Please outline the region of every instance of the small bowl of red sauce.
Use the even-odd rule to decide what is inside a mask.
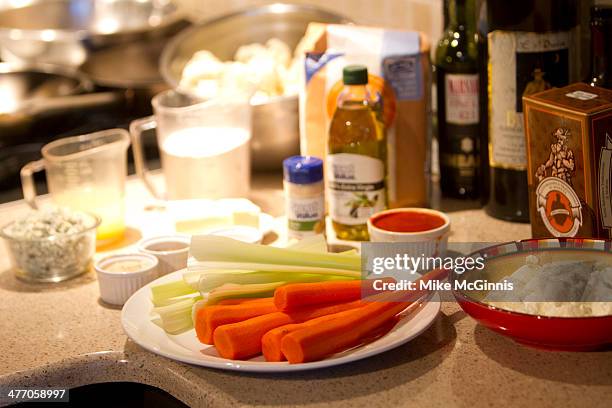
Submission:
[[[372,242],[409,242],[419,244],[414,248],[419,251],[419,255],[433,256],[443,254],[446,250],[447,243],[450,230],[450,219],[445,213],[431,209],[419,208],[400,208],[383,211],[375,214],[370,217],[367,223],[369,235]]]

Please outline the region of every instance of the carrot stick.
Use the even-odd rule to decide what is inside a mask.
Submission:
[[[304,307],[329,303],[337,303],[358,300],[361,296],[362,280],[354,280],[352,281],[336,281],[305,283],[298,283],[281,286],[275,290],[274,297],[274,301],[279,311],[289,311]]]
[[[334,319],[341,318],[349,312],[353,312],[351,308],[350,310],[323,316],[300,323],[287,324],[273,329],[264,334],[261,341],[262,345],[262,352],[266,360],[270,362],[276,362],[285,361],[286,359],[281,351],[281,339],[287,334],[316,324]]]
[[[281,350],[281,341],[284,336],[289,333],[324,322],[335,319],[342,318],[353,312],[353,309],[320,317],[301,323],[290,324],[278,327],[267,332],[262,338],[262,352],[267,362],[279,362],[287,360]],[[396,325],[399,319],[396,315],[387,322],[386,322],[379,328],[373,332],[371,337],[364,340],[364,343],[373,341],[386,334]]]
[[[403,302],[376,302],[356,310],[352,310],[341,319],[334,319],[295,331],[284,336],[281,341],[281,351],[290,363],[301,363],[319,360],[336,353],[347,349],[360,343],[374,331],[408,306]]]
[[[332,281],[305,283],[298,283],[285,285],[276,289],[274,295],[274,300],[279,311],[293,311],[300,308],[326,304],[347,302],[356,300],[377,293],[373,288],[373,279],[365,280],[339,281]],[[391,278],[381,278],[380,280],[388,282],[395,281]]]
[[[213,344],[213,332],[220,326],[233,323],[274,312],[277,310],[271,297],[265,300],[248,302],[242,304],[232,305],[218,305],[206,306],[198,311],[194,322],[196,334],[200,342],[207,344]]]
[[[295,323],[299,323],[323,316],[336,313],[347,310],[365,306],[365,303],[361,301],[355,301],[351,302],[304,309],[298,311],[289,313],[285,312],[276,312],[254,317],[250,319],[217,327],[213,336],[215,346],[218,352],[222,357],[232,359],[247,359],[259,354],[262,352],[262,337],[269,331],[275,328],[286,325]]]
[[[384,323],[372,332],[371,336],[366,336],[360,345],[370,343],[382,337],[392,330],[397,324],[401,320],[399,316],[397,315]]]
[[[294,324],[290,324],[278,327],[267,332],[262,338],[262,352],[266,361],[271,362],[280,362],[286,360],[280,349],[280,344],[282,339],[285,335],[302,327],[303,324],[296,323]],[[320,318],[312,320],[319,320]],[[325,316],[321,318],[326,318]]]
[[[272,299],[273,298],[232,298],[228,299],[225,299],[221,300],[214,305],[238,305],[246,303],[265,301]]]
[[[361,343],[387,322],[411,304],[415,297],[427,293],[423,290],[408,292],[411,301],[394,302],[390,301],[382,301],[370,303],[361,308],[347,312],[341,319],[332,319],[289,333],[282,337],[281,344],[281,351],[290,363],[301,363],[319,360],[336,353],[345,350]],[[445,271],[432,271],[420,279],[423,280],[439,279],[447,275]],[[386,299],[399,298],[406,293],[386,293]]]

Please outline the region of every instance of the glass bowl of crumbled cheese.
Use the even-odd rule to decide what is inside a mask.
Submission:
[[[81,274],[89,270],[96,249],[96,229],[100,222],[99,217],[88,213],[61,208],[48,209],[32,211],[23,217],[8,224],[0,229],[0,236],[6,240],[12,257],[17,277],[24,280],[34,282],[59,282]]]

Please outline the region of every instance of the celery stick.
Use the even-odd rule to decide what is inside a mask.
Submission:
[[[243,264],[239,269],[245,269],[244,264],[267,264],[285,266],[310,267],[323,269],[344,270],[357,272],[361,270],[361,260],[359,256],[330,253],[306,253],[298,250],[287,248],[278,248],[262,245],[245,243],[225,237],[202,235],[197,235],[192,237],[190,249],[190,254],[198,261],[212,264],[219,263],[228,263],[227,267],[231,268],[235,264]],[[265,268],[252,268],[248,269],[263,270],[269,270]]]
[[[157,307],[153,309],[153,313],[158,314],[161,321],[161,327],[168,333],[173,334],[177,334],[190,329],[193,327],[193,321],[191,315],[193,305],[195,302],[194,298],[190,298],[172,304],[167,306]]]
[[[202,274],[215,273],[249,273],[254,271],[241,270],[237,269],[233,270],[224,268],[222,269],[202,269],[198,267],[194,267],[190,272],[185,272],[182,276],[184,282],[196,290],[199,290],[199,284],[200,278]]]
[[[263,263],[240,263],[203,261],[205,262],[192,262],[187,269],[190,271],[202,271],[214,269],[226,269],[250,271],[282,272],[287,273],[308,273],[324,275],[337,275],[349,277],[356,279],[361,278],[361,272],[357,271],[342,269],[338,269],[326,267],[316,267],[296,265],[267,264]]]
[[[199,285],[198,289],[202,292],[209,292],[227,283],[240,284],[262,284],[281,281],[290,283],[321,281],[338,280],[348,280],[353,278],[339,275],[317,274],[311,274],[260,271],[248,272],[237,272],[233,271],[223,272],[216,271],[214,272],[205,272],[200,275]]]
[[[187,299],[195,298],[196,301],[202,298],[201,294],[198,292],[194,292],[189,294],[181,296],[169,298],[160,298],[152,299],[152,302],[155,307],[167,306]]]
[[[196,292],[196,290],[181,280],[179,280],[170,282],[156,285],[151,287],[152,300],[154,304],[164,301],[166,299],[178,297],[192,293]]]
[[[224,299],[237,298],[264,297],[271,297],[277,287],[284,285],[286,282],[281,281],[279,282],[274,282],[263,284],[247,284],[243,285],[235,284],[226,284],[209,293],[207,299],[207,305],[215,304]]]
[[[183,280],[186,284],[195,289],[197,289],[199,282],[200,276],[202,272],[197,271],[199,272],[188,272],[183,274]]]

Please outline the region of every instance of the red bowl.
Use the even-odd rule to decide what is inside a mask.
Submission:
[[[457,290],[453,290],[453,294],[463,310],[482,325],[519,343],[548,350],[585,351],[607,349],[612,345],[612,315],[588,317],[555,317],[534,315],[501,309],[476,300],[467,293]],[[475,252],[470,256],[477,256],[486,254],[489,259],[496,256],[557,248],[600,250],[609,254],[611,246],[610,241],[603,240],[549,239],[539,239],[501,244]],[[461,274],[452,273],[450,280],[467,279],[472,271]]]

